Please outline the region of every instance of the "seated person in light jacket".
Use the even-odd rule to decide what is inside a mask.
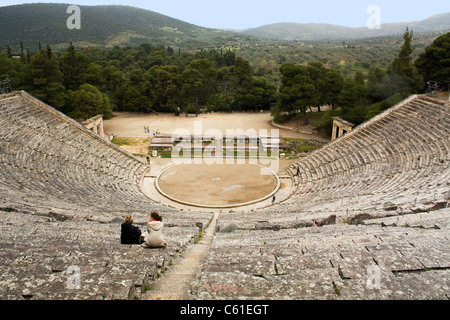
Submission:
[[[141,244],[141,230],[137,227],[133,226],[133,219],[131,215],[126,215],[124,223],[121,226],[121,244]]]
[[[151,213],[150,221],[148,224],[148,234],[145,240],[141,247],[148,248],[157,248],[166,247],[167,245],[163,237],[163,230],[164,226],[162,217],[156,212]]]

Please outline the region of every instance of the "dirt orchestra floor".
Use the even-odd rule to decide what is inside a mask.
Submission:
[[[158,180],[159,187],[165,192],[175,199],[182,202],[202,205],[206,204],[210,206],[221,206],[236,205],[265,198],[275,191],[278,185],[276,177],[268,169],[252,164],[239,164],[229,165],[225,164],[205,165],[193,165],[179,165],[170,168],[161,175]]]
[[[174,162],[170,159],[152,158],[150,174],[143,180],[143,190],[150,198],[165,204],[182,208],[177,201],[169,200],[156,190],[155,183],[158,177],[167,170],[158,181],[161,190],[172,198],[184,202],[209,206],[216,206],[240,204],[269,196],[277,186],[277,179],[272,175],[261,175],[261,166],[238,164],[237,159],[235,165],[211,165],[207,164],[174,166]],[[152,115],[144,115],[129,113],[115,113],[113,119],[104,121],[104,129],[106,133],[113,134],[118,137],[135,138],[149,143],[153,136],[152,132],[157,130],[165,134],[173,134],[176,130],[188,132],[192,134],[202,134],[207,135],[210,130],[219,130],[224,136],[227,130],[240,130],[245,131],[249,129],[255,130],[257,134],[270,134],[272,129],[278,130],[281,137],[308,139],[314,138],[314,136],[289,130],[275,128],[271,123],[271,113],[261,113],[204,114],[197,117],[193,115],[176,117],[170,114]],[[286,176],[285,168],[295,160],[277,160],[264,163],[260,161],[259,165],[264,165],[279,176]],[[282,199],[288,196],[292,185],[288,178],[280,179],[281,183],[276,196],[277,200]],[[271,205],[271,197],[261,201],[260,206]],[[126,150],[135,154],[133,146],[122,146]],[[144,133],[144,126],[150,126],[150,133]],[[140,149],[146,147],[141,144]],[[167,169],[173,165],[173,169]]]

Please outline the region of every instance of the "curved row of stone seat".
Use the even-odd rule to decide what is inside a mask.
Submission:
[[[329,226],[278,230],[247,230],[223,228],[216,235],[208,257],[197,280],[195,299],[328,299],[389,299],[438,299],[447,300],[450,286],[450,246],[448,222],[444,229],[432,227],[428,228],[395,225],[385,226],[382,221],[372,220],[372,225],[352,225],[342,224]],[[443,223],[450,218],[450,209],[439,211],[440,217],[434,217]]]
[[[120,221],[105,223],[67,220],[63,217],[55,214],[46,216],[34,215],[13,210],[7,212],[0,210],[2,221],[0,225],[0,258],[2,262],[0,266],[0,299],[14,300],[19,299],[57,300],[76,299],[82,300],[91,299],[135,299],[151,287],[151,282],[174,261],[199,233],[197,227],[165,227],[165,236],[168,246],[163,249],[145,249],[140,246],[120,245]],[[77,270],[79,277],[78,288],[76,280]]]
[[[2,195],[0,199],[0,208],[15,208],[40,214],[57,213],[77,219],[85,219],[108,222],[118,217],[122,218],[127,214],[132,214],[136,221],[144,222],[148,220],[151,211],[156,210],[162,213],[167,222],[173,226],[192,226],[199,222],[206,225],[212,215],[208,213],[192,212],[188,215],[180,215],[178,210],[160,205],[151,200],[140,191],[141,180],[148,167],[135,157],[98,136],[64,115],[24,92],[16,92],[11,94],[1,96],[0,103],[0,191]]]
[[[0,96],[0,213],[1,219],[0,230],[0,270],[0,299],[123,299],[138,298],[141,292],[151,287],[150,281],[164,271],[168,263],[177,256],[211,219],[212,213],[193,212],[183,215],[177,210],[160,205],[146,197],[140,190],[141,180],[148,168],[135,157],[101,138],[67,117],[24,92]],[[166,226],[164,234],[169,247],[159,250],[145,250],[139,246],[120,246],[120,224],[126,214],[132,214],[136,224],[145,230],[150,214],[155,209],[162,214]],[[71,266],[76,266],[80,272],[81,287],[75,290],[67,287]]]
[[[323,216],[348,214],[348,212],[375,212],[378,216],[385,206],[409,207],[421,202],[438,201],[445,201],[450,187],[449,181],[450,173],[450,104],[419,96],[414,96],[409,99],[356,129],[342,138],[326,146],[303,159],[290,168],[293,174],[300,168],[300,176],[297,181],[297,190],[287,201],[254,214],[253,221],[266,220],[275,215],[280,216],[284,213],[290,219],[298,219],[297,214],[305,216],[317,214]]]
[[[40,132],[33,128],[22,127],[17,131],[19,135],[15,136],[9,137],[14,144],[18,147],[24,146],[26,149],[21,153],[16,153],[22,156],[24,162],[27,162],[27,151],[34,151],[54,157],[60,157],[59,162],[59,166],[74,159],[73,154],[80,156],[74,160],[81,165],[86,165],[88,169],[94,164],[99,162],[99,156],[93,155],[89,152],[80,152],[72,147],[71,140],[65,140],[65,137],[60,135],[57,130],[54,131],[49,134],[45,134],[45,132]],[[109,159],[102,159],[105,164],[110,167],[119,163],[124,163],[122,158],[116,162],[112,162]],[[102,152],[104,157],[104,155],[107,150],[104,145],[100,144],[96,145],[99,150],[96,152]],[[34,145],[33,137],[38,137],[40,141],[38,148]],[[87,147],[82,151],[88,150],[89,146],[88,144]],[[111,154],[113,160],[114,158],[114,153]],[[123,154],[118,153],[118,155],[123,157]],[[80,135],[79,131],[74,134]],[[13,162],[16,158],[12,158]],[[10,122],[10,124],[15,125],[15,124]],[[44,163],[45,166],[48,163]],[[17,166],[15,163],[12,164]],[[117,168],[112,169],[117,170]]]
[[[140,180],[146,169],[145,165],[132,156],[93,134],[75,122],[23,92],[14,94],[0,100],[0,145],[1,169],[0,183],[27,196],[34,195],[46,197],[48,195],[57,197],[70,203],[76,203],[94,208],[111,208],[128,206],[131,211],[153,203],[140,192]]]

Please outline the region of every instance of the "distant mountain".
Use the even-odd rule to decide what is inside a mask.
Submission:
[[[279,23],[267,25],[256,28],[244,30],[240,33],[265,38],[279,40],[303,40],[307,41],[322,40],[334,40],[357,39],[374,37],[389,36],[404,33],[407,26],[416,33],[432,32],[439,31],[450,31],[450,13],[436,15],[424,20],[416,22],[400,23],[390,23],[382,24],[380,29],[370,29],[366,27],[354,28],[340,26],[328,24],[319,24]]]
[[[71,15],[66,12],[70,4],[44,4],[28,4],[0,7],[0,50],[4,50],[8,43],[16,52],[20,45],[20,41],[23,41],[25,48],[34,49],[38,47],[39,41],[44,47],[50,43],[53,48],[66,47],[70,41],[79,46],[101,46],[108,47],[130,45],[138,45],[142,43],[187,48],[199,48],[219,46],[235,45],[241,41],[251,41],[251,37],[227,31],[204,28],[191,24],[151,11],[128,6],[81,6],[81,30],[68,30],[67,21]]]
[[[48,43],[55,49],[65,49],[71,41],[77,46],[99,46],[103,47],[124,46],[134,46],[144,43],[186,49],[240,47],[274,40],[322,40],[353,39],[386,36],[403,33],[408,25],[415,33],[450,30],[450,13],[438,15],[419,22],[386,24],[382,25],[381,30],[370,30],[366,28],[353,28],[324,24],[308,24],[282,23],[264,26],[239,32],[204,28],[151,11],[128,6],[81,6],[81,30],[71,30],[67,28],[67,21],[72,14],[66,13],[70,4],[47,4],[37,3],[0,7],[0,50],[4,51],[9,44],[15,54],[20,52],[20,42],[23,42],[25,49],[36,50],[40,42],[44,48]]]

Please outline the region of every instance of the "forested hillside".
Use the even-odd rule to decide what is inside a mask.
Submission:
[[[37,50],[39,41],[43,45],[51,44],[55,50],[65,48],[71,42],[77,46],[92,47],[134,46],[144,43],[150,43],[157,45],[180,47],[184,49],[195,49],[218,46],[238,46],[243,42],[253,42],[252,37],[224,31],[199,27],[152,11],[126,6],[81,6],[81,29],[67,29],[67,21],[71,15],[67,13],[68,4],[45,4],[39,3],[0,7],[0,45],[5,47],[8,43],[14,51],[20,50],[20,40],[28,49]]]

